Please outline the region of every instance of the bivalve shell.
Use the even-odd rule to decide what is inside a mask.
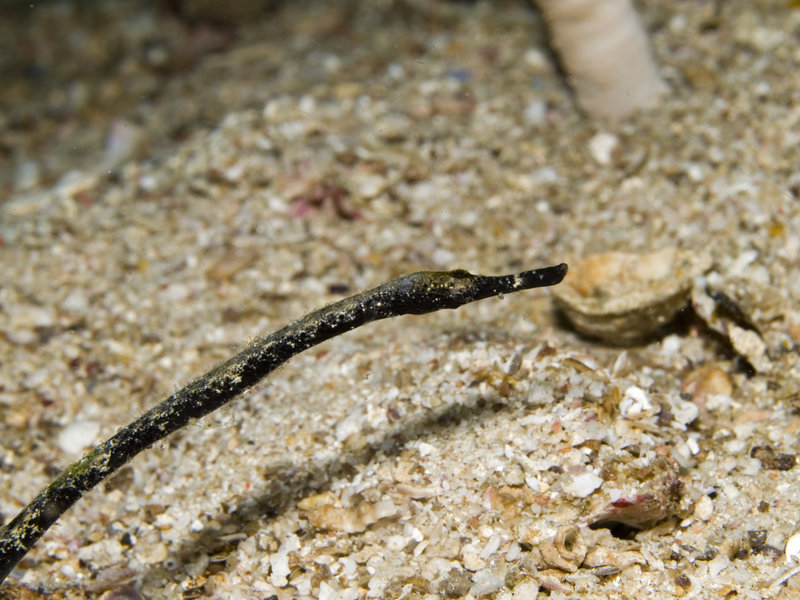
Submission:
[[[676,248],[668,248],[644,254],[616,252],[597,254],[570,263],[570,271],[562,284],[552,290],[556,303],[579,332],[619,345],[633,344],[645,338],[673,319],[679,310],[685,306],[692,288],[694,277],[708,270],[711,264],[710,256]]]

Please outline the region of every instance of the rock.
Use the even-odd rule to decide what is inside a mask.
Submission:
[[[712,499],[704,494],[695,504],[694,509],[694,516],[699,520],[704,522],[709,520],[713,514],[714,508]]]
[[[86,448],[91,447],[94,443],[100,428],[99,423],[88,421],[76,421],[63,428],[59,434],[57,440],[58,446],[64,451],[71,454],[78,454]]]

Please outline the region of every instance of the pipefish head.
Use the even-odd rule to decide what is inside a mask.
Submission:
[[[412,274],[397,280],[398,290],[408,301],[407,310],[415,314],[421,314],[444,308],[456,308],[475,299],[475,290],[476,284],[480,277],[460,269],[451,271],[423,271]]]

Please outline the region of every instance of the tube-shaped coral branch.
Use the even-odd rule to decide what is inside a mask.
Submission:
[[[594,117],[622,118],[639,109],[652,107],[667,88],[658,73],[644,28],[630,0],[535,0],[549,26],[552,44],[557,51],[579,104],[585,112]]]

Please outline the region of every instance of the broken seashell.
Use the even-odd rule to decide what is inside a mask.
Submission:
[[[578,571],[586,555],[587,548],[578,528],[572,525],[559,527],[553,542],[546,542],[540,549],[543,563],[548,567],[571,573]]]
[[[589,528],[595,530],[600,528],[634,530],[643,530],[652,528],[657,524],[681,513],[681,500],[684,484],[678,477],[679,466],[672,459],[657,459],[647,468],[646,481],[640,481],[635,494],[616,498],[589,518]]]
[[[228,280],[232,278],[239,272],[249,267],[259,257],[259,252],[254,248],[228,248],[221,257],[206,270],[206,276],[209,280],[217,282]]]
[[[681,393],[688,393],[696,404],[704,403],[707,397],[713,395],[720,395],[731,396],[733,393],[733,386],[727,373],[720,368],[712,364],[706,364],[694,369],[687,374],[681,386]]]
[[[786,543],[785,552],[786,561],[790,563],[795,562],[800,562],[800,531],[793,534]]]
[[[399,510],[389,499],[376,502],[363,502],[357,506],[349,508],[329,505],[315,505],[306,512],[313,528],[348,533],[360,533],[379,521],[397,516]]]
[[[552,290],[556,303],[579,332],[599,338],[607,342],[621,345],[634,343],[650,335],[673,319],[679,310],[685,306],[693,286],[693,278],[711,267],[711,258],[705,254],[674,248],[668,248],[645,254],[612,252],[593,255],[570,263],[570,271],[563,284]]]
[[[744,329],[734,324],[728,325],[728,334],[732,347],[751,364],[756,371],[763,373],[770,371],[770,362],[766,355],[767,346],[756,331]]]
[[[555,546],[563,558],[575,562],[579,567],[586,555],[587,548],[580,531],[575,525],[559,527],[556,534],[554,541]]]
[[[561,574],[554,570],[548,569],[537,573],[536,577],[541,587],[552,592],[559,592],[563,594],[570,594],[573,590],[569,583],[563,582],[560,578]]]
[[[610,567],[618,569],[622,569],[635,564],[647,565],[647,562],[640,552],[632,551],[619,551],[602,546],[598,546],[593,548],[588,552],[583,565],[586,568],[596,568]]]
[[[757,372],[770,372],[771,365],[767,352],[767,346],[747,307],[734,297],[745,296],[744,292],[730,285],[726,287],[734,289],[734,293],[726,293],[719,289],[702,288],[698,285],[692,292],[692,304],[695,312],[706,324],[710,330],[715,331],[727,338],[734,350]]]
[[[680,388],[681,394],[689,394],[693,403],[697,407],[696,411],[698,415],[707,415],[709,408],[707,404],[709,399],[718,396],[731,397],[733,393],[733,386],[727,373],[713,364],[707,364],[694,369],[687,374]]]

